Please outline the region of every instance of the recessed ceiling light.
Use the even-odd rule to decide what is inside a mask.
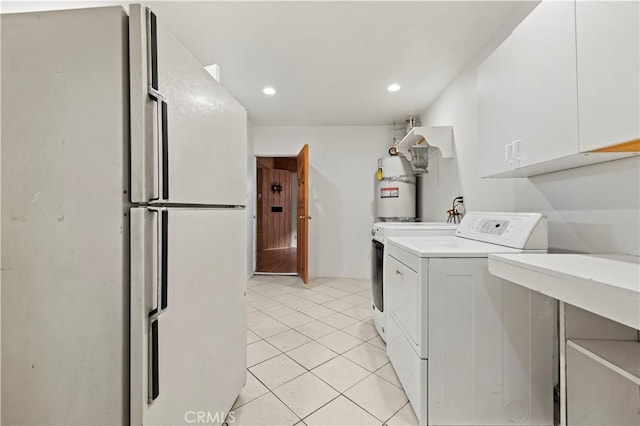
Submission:
[[[267,95],[274,95],[276,94],[276,90],[272,87],[266,87],[263,89],[263,93]]]
[[[387,87],[387,91],[391,92],[395,92],[399,91],[401,86],[397,84],[393,83],[395,84],[392,84]]]

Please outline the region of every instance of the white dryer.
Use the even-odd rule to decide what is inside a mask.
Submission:
[[[374,324],[381,338],[386,341],[385,330],[386,319],[384,293],[384,269],[385,243],[387,238],[393,236],[452,236],[457,228],[457,224],[446,223],[442,222],[378,222],[374,224],[372,231],[371,280],[372,284],[373,318]]]
[[[387,352],[421,425],[553,425],[553,372],[552,349],[554,304],[552,299],[488,274],[488,253],[547,252],[547,225],[545,216],[535,213],[499,213],[469,212],[459,225],[454,237],[392,237],[387,239],[385,271],[387,320],[386,324]]]

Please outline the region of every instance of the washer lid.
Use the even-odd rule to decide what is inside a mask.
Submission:
[[[524,250],[509,247],[452,236],[445,237],[403,236],[391,237],[387,239],[388,245],[398,247],[415,255],[421,257],[475,257],[486,258],[491,253],[520,253]]]
[[[374,224],[372,231],[372,236],[377,240],[384,243],[387,238],[393,236],[438,236],[453,235],[458,225],[444,222],[378,222]]]

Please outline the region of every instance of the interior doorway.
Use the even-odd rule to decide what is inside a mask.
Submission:
[[[297,200],[297,157],[257,157],[257,187],[256,214],[257,218],[256,241],[256,273],[297,274],[297,214],[296,210]]]

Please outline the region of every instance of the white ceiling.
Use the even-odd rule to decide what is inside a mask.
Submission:
[[[161,22],[184,44],[203,65],[220,64],[222,84],[246,107],[252,124],[274,126],[307,125],[382,125],[404,120],[408,114],[421,114],[455,76],[522,6],[522,1],[401,1],[373,2],[364,1],[240,2],[173,2],[161,1],[145,3],[152,7]],[[264,86],[276,87],[277,95],[269,97],[261,93]],[[389,83],[398,83],[403,87],[396,93],[386,92]],[[4,11],[14,11],[27,5],[9,7],[6,1]],[[98,5],[95,1],[83,5]]]
[[[158,16],[204,65],[216,63],[221,65],[221,83],[247,108],[251,122],[257,125],[380,125],[404,120],[409,113],[420,114],[520,6],[520,2],[496,1],[422,1],[414,2],[163,2],[149,3]],[[389,93],[385,89],[393,81],[403,86],[399,92]],[[264,86],[273,86],[278,92],[270,98],[261,92]]]

